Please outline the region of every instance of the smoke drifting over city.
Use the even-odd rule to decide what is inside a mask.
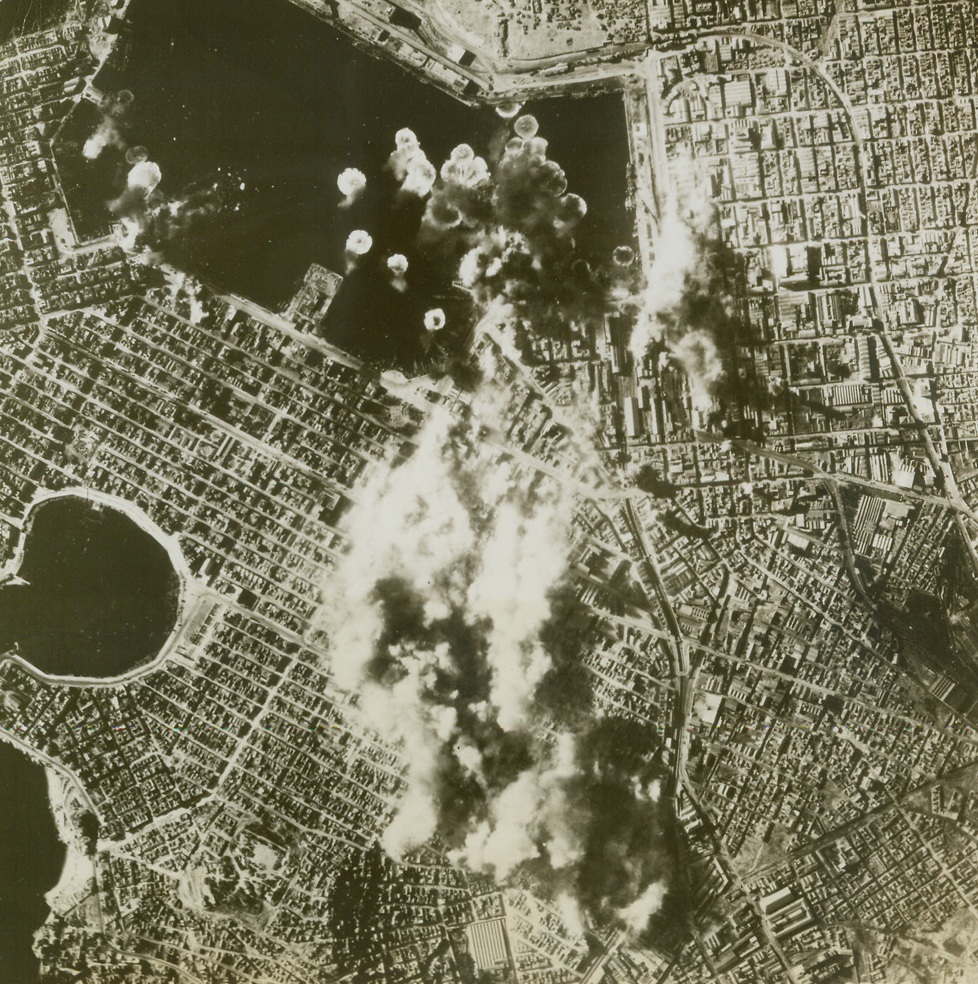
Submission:
[[[504,881],[518,876],[558,903],[569,922],[612,922],[640,937],[670,887],[674,866],[668,846],[668,812],[660,799],[658,742],[651,728],[597,710],[586,671],[578,661],[592,617],[576,600],[568,575],[573,503],[557,481],[530,475],[477,438],[498,416],[491,358],[484,365],[486,380],[473,398],[473,417],[464,423],[445,412],[434,412],[419,431],[413,453],[404,463],[368,484],[349,517],[350,549],[324,586],[319,628],[328,639],[332,672],[338,684],[357,693],[366,723],[404,751],[405,787],[381,843],[393,859],[439,835],[454,862]]]
[[[724,352],[729,350],[733,323],[733,312],[719,243],[716,237],[715,216],[707,202],[696,207],[671,201],[660,218],[652,265],[647,276],[647,284],[639,296],[635,324],[630,343],[633,358],[639,363],[655,345],[686,372],[694,403],[705,409],[725,374]]]
[[[523,470],[479,437],[502,428],[491,358],[482,366],[469,420],[433,411],[407,460],[368,483],[348,517],[349,550],[323,587],[319,629],[327,639],[337,684],[354,693],[367,724],[404,753],[404,786],[381,844],[394,860],[438,837],[453,862],[504,881],[527,883],[557,903],[568,923],[618,926],[640,942],[677,881],[669,807],[661,794],[662,750],[653,727],[607,713],[596,701],[579,655],[592,620],[573,593],[569,553],[575,504],[558,482]],[[602,271],[592,270],[579,253],[576,236],[588,206],[569,187],[532,115],[521,115],[496,158],[484,158],[462,143],[436,171],[413,131],[400,129],[386,166],[400,200],[415,203],[420,223],[413,248],[393,252],[381,229],[351,227],[359,216],[352,210],[343,252],[347,273],[374,262],[396,292],[410,292],[425,250],[448,260],[449,275],[470,294],[475,319],[490,314],[528,333],[560,337],[580,323],[600,324],[616,303],[608,284],[635,278],[631,247],[620,246]],[[708,234],[673,211],[664,216],[647,287],[639,297],[632,351],[640,359],[656,344],[687,371],[696,398],[706,398],[723,371],[715,331],[695,320],[716,278],[704,243]],[[168,203],[160,192],[161,170],[145,157],[131,164],[123,193],[111,205],[137,245],[172,237],[193,202]],[[434,339],[453,334],[456,315],[429,300],[416,327]],[[373,179],[350,167],[336,176],[341,208],[351,208]]]

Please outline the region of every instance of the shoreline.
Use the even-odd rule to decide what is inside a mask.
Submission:
[[[44,764],[50,810],[60,841],[65,849],[65,857],[58,880],[43,896],[50,911],[35,935],[35,939],[53,915],[62,915],[91,893],[91,885],[95,878],[95,861],[84,852],[84,834],[73,821],[70,801],[73,797],[81,805],[73,785],[52,766]]]
[[[40,959],[39,944],[54,918],[62,916],[91,895],[97,883],[94,859],[85,854],[85,835],[73,818],[92,808],[80,781],[70,773],[66,774],[44,755],[14,736],[9,735],[2,741],[24,759],[30,768],[41,767],[44,775],[46,804],[37,803],[39,811],[45,809],[53,822],[57,844],[65,852],[58,871],[52,875],[53,884],[46,890],[37,889],[31,895],[31,906],[38,906],[37,924],[24,926],[25,936],[35,959]],[[53,843],[46,856],[49,860],[56,849]]]

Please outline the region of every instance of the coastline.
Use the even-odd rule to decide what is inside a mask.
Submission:
[[[73,815],[82,805],[72,784],[61,775],[52,766],[45,764],[44,769],[46,775],[50,810],[61,842],[65,849],[65,856],[60,875],[55,885],[43,895],[50,912],[38,932],[42,930],[51,916],[63,914],[91,894],[91,885],[95,877],[94,861],[85,853],[83,833],[73,820]],[[71,802],[72,798],[76,801],[75,806]]]
[[[49,938],[51,925],[90,895],[94,876],[94,861],[86,857],[84,826],[79,819],[92,809],[81,783],[73,774],[62,770],[43,754],[7,731],[0,734],[5,766],[10,768],[10,790],[16,798],[9,811],[13,850],[4,849],[3,871],[17,891],[5,893],[3,914],[0,926],[4,935],[0,941],[0,965],[7,969],[17,968],[17,979],[35,980],[42,949],[42,939]]]

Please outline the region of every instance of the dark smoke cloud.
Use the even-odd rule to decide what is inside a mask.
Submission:
[[[436,815],[435,835],[447,846],[455,860],[504,879],[519,878],[547,896],[573,902],[580,914],[595,925],[621,924],[640,940],[672,887],[675,860],[669,841],[670,815],[660,797],[659,743],[647,725],[595,713],[593,696],[580,660],[581,636],[572,647],[561,635],[561,623],[584,614],[570,585],[557,586],[551,594],[553,611],[539,633],[552,665],[535,690],[525,725],[503,730],[492,709],[492,673],[487,659],[488,627],[457,607],[435,621],[426,617],[426,598],[400,579],[385,579],[376,585],[374,597],[383,611],[383,626],[368,673],[371,681],[393,692],[408,677],[419,654],[439,653],[417,697],[428,708],[451,713],[452,727],[436,737],[435,764],[424,789]],[[533,727],[542,720],[560,729],[558,739]]]
[[[568,564],[572,507],[561,488],[547,479],[528,480],[515,463],[494,454],[476,453],[480,429],[498,412],[490,384],[477,391],[472,418],[462,424],[447,415],[431,417],[418,435],[415,454],[367,488],[349,515],[351,549],[323,587],[322,630],[327,634],[336,682],[357,691],[366,722],[404,749],[407,785],[382,843],[395,859],[436,836],[455,862],[503,880],[526,882],[586,920],[620,925],[639,937],[668,894],[674,864],[667,846],[668,812],[659,794],[660,748],[653,730],[605,713],[598,705],[581,658],[602,623],[578,600]],[[376,516],[385,516],[383,536],[376,534]]]
[[[427,205],[421,239],[451,244],[458,257],[459,280],[472,294],[481,313],[494,306],[506,307],[531,332],[562,337],[573,324],[601,317],[607,308],[607,286],[578,253],[574,234],[587,209],[582,198],[568,192],[566,175],[559,165],[547,157],[547,141],[538,135],[536,119],[523,115],[515,121],[514,132],[491,167],[466,144],[457,147],[439,173]]]
[[[570,820],[582,846],[580,861],[573,867],[573,892],[591,918],[601,923],[622,920],[640,936],[646,929],[650,918],[658,911],[670,886],[675,860],[669,847],[670,814],[662,802],[660,792],[661,766],[656,756],[660,750],[647,725],[618,718],[603,718],[592,723],[578,743],[578,773],[568,781],[568,801],[571,805]]]
[[[130,170],[124,187],[118,196],[107,204],[109,209],[116,217],[122,230],[122,245],[132,254],[168,258],[183,257],[186,252],[192,249],[195,235],[214,217],[234,207],[238,186],[235,179],[230,176],[222,176],[210,181],[194,184],[184,189],[178,196],[168,197],[157,184],[162,178],[158,168],[152,161],[141,161]],[[140,168],[146,176],[152,167],[157,181],[133,178],[133,172]]]

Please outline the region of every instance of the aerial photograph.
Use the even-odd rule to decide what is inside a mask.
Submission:
[[[0,984],[978,984],[978,0],[0,0]]]

